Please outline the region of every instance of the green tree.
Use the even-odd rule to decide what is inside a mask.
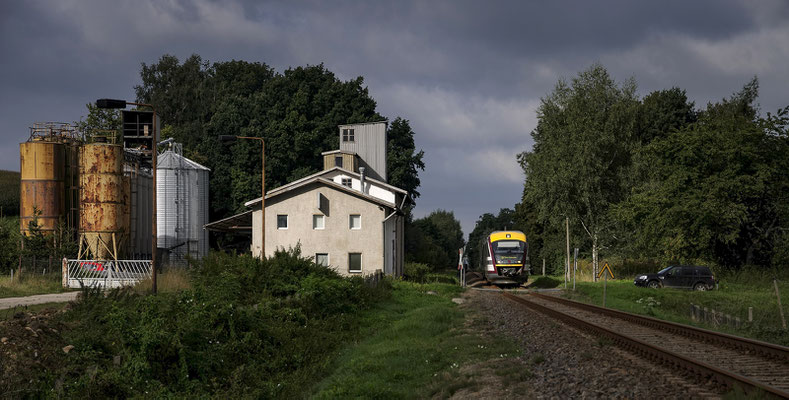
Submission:
[[[634,242],[641,255],[681,260],[704,260],[735,268],[744,265],[769,265],[776,243],[781,243],[781,233],[789,223],[786,202],[789,183],[786,172],[789,167],[789,151],[787,146],[785,108],[776,117],[760,118],[754,104],[758,94],[758,82],[754,79],[732,97],[707,106],[695,123],[655,140],[645,148],[636,161],[636,167],[646,179],[634,189],[632,196],[616,208],[619,217],[631,225]]]
[[[438,209],[432,212],[426,217],[414,220],[406,230],[406,255],[407,261],[429,264],[434,270],[456,267],[458,260],[458,249],[462,248],[464,244],[462,229],[459,222],[455,217],[453,212]]]
[[[388,183],[405,190],[409,192],[414,199],[421,196],[417,189],[420,185],[420,180],[418,176],[419,170],[424,171],[425,167],[423,160],[424,154],[423,150],[416,151],[415,147],[414,138],[415,134],[411,128],[408,120],[397,117],[390,125],[387,134],[387,161]]]
[[[322,65],[291,68],[280,74],[265,64],[242,61],[221,62],[210,64],[195,54],[182,63],[174,56],[164,55],[153,65],[142,64],[141,73],[142,83],[135,88],[138,101],[154,104],[166,132],[184,145],[185,155],[211,168],[212,218],[224,217],[243,208],[243,202],[259,196],[260,150],[258,141],[240,141],[228,147],[217,142],[218,135],[234,135],[266,138],[266,186],[270,189],[323,169],[321,152],[338,148],[337,124],[378,121],[384,119],[376,110],[376,102],[370,97],[362,77],[342,82]],[[423,152],[415,152],[412,131],[407,120],[398,117],[390,126],[388,147],[390,183],[418,194],[418,171],[424,169]]]
[[[623,176],[628,170],[633,149],[637,143],[635,135],[638,106],[635,81],[629,80],[619,86],[601,65],[595,65],[581,73],[569,83],[560,80],[551,94],[542,99],[538,112],[538,125],[532,133],[535,142],[532,151],[521,153],[518,157],[526,176],[523,200],[534,206],[537,218],[545,225],[561,226],[567,216],[580,231],[591,241],[593,264],[597,268],[599,250],[611,236],[613,225],[608,209],[626,196],[627,189]]]
[[[121,111],[117,109],[100,109],[95,104],[89,103],[85,105],[88,111],[87,116],[83,117],[80,121],[74,123],[78,130],[84,134],[88,134],[92,133],[96,130],[116,130],[119,134],[122,124]]]

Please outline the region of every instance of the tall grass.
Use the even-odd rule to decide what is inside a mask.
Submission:
[[[724,326],[701,325],[706,328],[719,330],[785,345],[789,345],[789,332],[782,329],[776,293],[772,281],[750,282],[746,284],[736,282],[722,281],[718,290],[704,292],[664,288],[658,290],[636,287],[631,280],[607,281],[606,294],[606,306],[630,312],[647,315],[682,323],[695,324],[691,319],[690,308],[693,304],[740,318],[743,324],[740,329]],[[568,290],[567,296],[598,305],[602,305],[603,283],[579,282],[575,292]],[[778,284],[782,297],[785,317],[789,319],[789,308],[785,299],[789,297],[789,282],[783,281]],[[749,306],[753,308],[753,322],[747,322]]]
[[[171,267],[157,274],[157,291],[163,293],[177,292],[190,289],[192,288],[190,269],[186,267]],[[146,294],[151,292],[152,288],[152,279],[144,279],[134,286],[134,291],[140,294]]]
[[[10,270],[9,273],[0,276],[0,298],[28,296],[32,295],[63,292],[69,290],[62,287],[60,271],[50,272],[44,275],[37,273],[24,273],[21,275],[15,273],[13,282],[10,275]]]

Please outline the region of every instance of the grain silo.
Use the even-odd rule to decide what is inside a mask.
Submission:
[[[42,233],[49,234],[56,230],[59,223],[64,223],[66,228],[76,228],[74,196],[77,171],[75,163],[79,139],[73,126],[66,123],[47,122],[34,124],[28,141],[20,144],[21,179],[20,194],[20,229],[23,235],[30,235],[29,225],[35,218]]]
[[[162,263],[173,265],[187,265],[187,258],[200,259],[208,253],[208,235],[203,226],[208,223],[209,169],[183,156],[179,144],[173,144],[170,148],[158,155],[157,166],[157,220],[158,246],[163,255]]]
[[[81,147],[79,160],[80,170],[80,215],[79,222],[80,244],[80,258],[85,259],[86,252],[94,259],[117,259],[125,249],[125,243],[128,233],[128,214],[124,200],[123,169],[123,149],[113,132],[104,136],[98,134],[89,138],[88,142]]]

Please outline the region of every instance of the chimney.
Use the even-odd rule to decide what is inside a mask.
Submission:
[[[359,167],[360,179],[360,184],[362,193],[365,193],[365,167]]]

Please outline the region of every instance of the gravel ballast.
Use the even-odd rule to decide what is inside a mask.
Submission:
[[[462,306],[470,311],[472,315],[483,316],[488,322],[483,329],[488,329],[488,335],[506,335],[514,339],[521,345],[523,367],[532,371],[529,380],[530,398],[608,398],[656,399],[675,398],[716,398],[720,396],[712,387],[688,378],[680,372],[650,362],[617,347],[613,344],[506,299],[498,293],[477,291],[470,289],[464,295],[467,301]]]

